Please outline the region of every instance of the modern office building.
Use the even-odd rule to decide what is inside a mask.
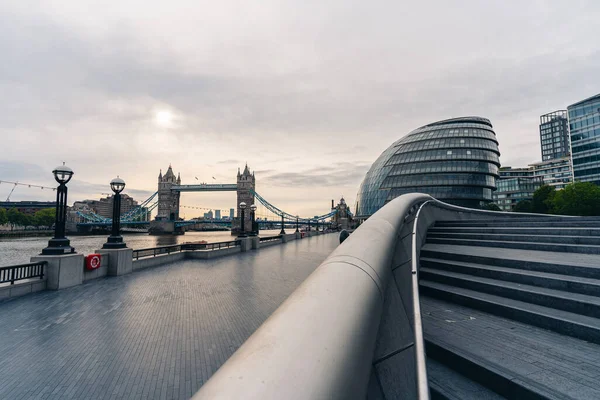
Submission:
[[[492,201],[492,193],[495,189],[499,165],[499,156],[498,143],[491,122],[487,119],[479,117],[462,117],[436,122],[416,129],[387,148],[371,166],[359,188],[355,213],[358,218],[366,218],[374,213],[386,203],[403,194],[416,192],[425,193],[446,202],[471,207],[478,207],[483,203]]]
[[[221,210],[215,210],[215,219],[220,220],[221,218]]]
[[[230,208],[230,212],[229,214],[230,220],[233,220],[234,218],[234,208]]]
[[[568,156],[570,151],[569,142],[569,134],[567,114],[567,110],[560,110],[540,116],[540,123],[539,127],[540,133],[541,149],[542,161]]]
[[[568,114],[571,145],[572,167],[575,181],[592,182],[596,184],[600,184],[600,94],[571,105],[567,108]]]
[[[502,167],[499,171],[499,179],[496,181],[497,189],[493,194],[494,203],[503,211],[512,211],[518,202],[524,200],[532,200],[534,192],[543,184],[543,180],[541,176],[535,176],[533,167],[525,168],[520,168]]]
[[[558,190],[562,189],[567,185],[572,182],[571,158],[568,155],[561,158],[554,158],[546,161],[530,164],[530,167],[535,177],[541,177],[543,181],[543,184],[552,186]]]
[[[207,211],[209,212],[204,213],[204,219],[207,219],[212,220],[213,218],[213,211],[211,210]]]

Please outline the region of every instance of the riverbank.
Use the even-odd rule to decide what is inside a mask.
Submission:
[[[0,231],[0,238],[15,238],[36,237],[43,237],[52,236],[53,232],[52,230],[29,230],[27,231]]]

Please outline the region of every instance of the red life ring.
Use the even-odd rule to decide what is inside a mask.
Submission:
[[[101,255],[99,254],[90,254],[85,257],[86,262],[86,269],[91,270],[98,269],[101,265]]]

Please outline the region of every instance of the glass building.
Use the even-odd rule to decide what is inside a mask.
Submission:
[[[491,122],[487,119],[479,117],[462,117],[436,122],[417,129],[395,142],[381,154],[368,171],[358,191],[355,216],[365,218],[373,214],[386,203],[403,194],[416,192],[425,193],[446,202],[469,207],[477,207],[483,202],[492,202],[492,192],[496,187],[496,180],[498,176],[499,156],[498,144]]]
[[[576,181],[592,182],[596,184],[600,184],[600,94],[579,102],[572,105],[567,108],[569,120],[573,174]]]
[[[542,161],[546,161],[552,159],[565,157],[569,155],[569,135],[567,115],[567,110],[560,110],[540,116],[540,134]]]
[[[552,186],[558,190],[562,189],[567,185],[572,182],[572,174],[570,157],[566,156],[561,158],[556,158],[532,164],[530,164],[530,167],[533,171],[534,176],[542,178],[544,184]],[[502,178],[502,173],[500,175]]]
[[[534,192],[543,185],[543,177],[534,175],[534,170],[532,167],[526,168],[521,168],[501,167],[499,173],[500,177],[497,181],[497,189],[493,194],[494,203],[503,211],[512,211],[518,202],[525,200],[532,200]]]

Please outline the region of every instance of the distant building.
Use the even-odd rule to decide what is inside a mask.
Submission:
[[[567,185],[572,182],[571,158],[568,155],[561,158],[554,158],[546,161],[530,164],[530,167],[533,172],[533,176],[542,178],[543,184],[552,186],[558,190],[562,189]]]
[[[215,219],[220,220],[221,218],[221,210],[215,210]]]
[[[542,161],[566,157],[570,154],[569,137],[569,132],[567,114],[567,110],[560,110],[540,116],[540,126],[539,124],[541,147]]]
[[[40,210],[48,208],[56,208],[56,202],[29,201],[10,201],[8,202],[0,202],[0,208],[8,209],[11,208],[15,208],[22,213],[31,215]]]
[[[339,202],[337,206],[334,206],[334,200],[332,200],[332,212],[333,210],[337,211],[332,218],[332,227],[335,229],[348,229],[352,220],[352,216],[349,207],[346,203],[344,198],[342,197]]]
[[[74,203],[74,209],[89,210],[98,215],[105,218],[112,218],[113,206],[113,196],[108,196],[97,200],[88,200],[78,201]],[[128,195],[126,194],[121,194],[121,216],[138,207],[138,202]],[[149,217],[145,217],[147,221]]]
[[[213,218],[213,211],[211,210],[207,211],[209,212],[204,213],[204,219],[208,219],[212,220]]]
[[[231,208],[230,211],[229,216],[230,220],[233,220],[235,216],[234,215],[234,208]]]
[[[503,211],[512,211],[518,202],[524,200],[532,200],[534,192],[543,184],[542,176],[534,176],[534,171],[532,167],[526,168],[520,168],[502,167],[499,171],[500,176],[496,183],[497,189],[493,194],[494,203]]]
[[[574,181],[592,182],[596,184],[600,184],[600,94],[596,95],[567,107],[568,114],[571,145],[571,152]]]

